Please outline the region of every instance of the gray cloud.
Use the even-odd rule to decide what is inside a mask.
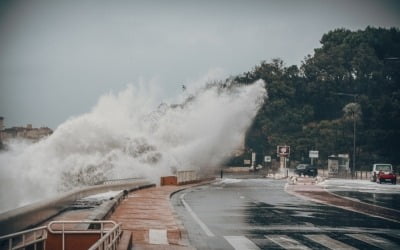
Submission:
[[[249,70],[260,61],[278,57],[282,58],[288,65],[299,64],[304,57],[316,48],[323,33],[335,28],[363,29],[368,25],[386,27],[400,27],[399,1],[367,0],[340,1],[318,0],[280,1],[276,0],[256,1],[78,1],[2,1],[0,7],[0,115],[5,117],[7,126],[22,125],[32,122],[35,126],[46,125],[54,128],[69,117],[88,111],[100,95],[109,91],[119,91],[128,83],[136,83],[141,76],[147,79],[157,77],[166,97],[174,95],[180,91],[180,85],[200,76],[212,68],[222,68],[230,76]]]

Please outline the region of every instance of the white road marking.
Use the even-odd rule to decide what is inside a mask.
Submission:
[[[400,249],[400,246],[393,242],[384,238],[375,235],[369,234],[346,234],[346,235],[356,239],[362,241],[366,243],[377,247],[383,249]]]
[[[149,243],[152,244],[157,244],[168,245],[169,243],[168,244],[167,230],[153,229],[149,229]]]
[[[202,229],[205,233],[206,235],[210,237],[214,237],[215,236],[211,231],[200,219],[194,212],[191,208],[186,202],[184,199],[185,193],[180,196],[180,198],[181,200],[186,209],[192,217]]]
[[[309,250],[309,248],[308,247],[293,239],[285,235],[266,235],[265,237],[285,249],[289,249],[294,250],[294,249],[305,250]]]
[[[305,237],[309,238],[309,239],[322,245],[330,249],[337,250],[357,250],[357,248],[352,247],[344,243],[331,238],[329,236],[320,234],[314,234],[312,235],[305,235]]]
[[[224,237],[235,250],[259,250],[260,248],[250,240],[244,236],[224,236]]]

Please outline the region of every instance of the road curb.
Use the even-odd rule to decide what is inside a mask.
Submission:
[[[372,206],[376,207],[380,209],[384,209],[393,211],[394,212],[398,212],[398,210],[393,209],[380,206],[379,205],[371,204],[361,201],[356,201],[356,202],[367,205],[368,206]],[[355,202],[355,200],[351,199],[351,198],[339,195],[332,192],[326,189],[325,185],[324,187],[324,190],[330,194],[336,196],[340,198],[349,200]]]
[[[363,214],[365,215],[382,219],[397,223],[400,223],[400,212],[395,210],[389,209],[373,205],[344,198],[344,197],[332,194],[321,187],[318,191],[315,187],[314,190],[296,190],[293,188],[297,185],[292,185],[286,184],[284,190],[288,193],[303,199],[309,200],[318,203],[339,208],[354,212]],[[313,192],[317,193],[318,192],[324,192],[326,195],[312,195]],[[338,200],[333,199],[329,201],[329,195],[334,197]],[[317,197],[324,197],[325,200],[316,198]],[[347,205],[337,205],[341,203]],[[317,186],[315,185],[308,185],[311,186]]]
[[[186,189],[195,187],[209,184],[215,182],[215,179],[211,180],[205,180],[205,181],[189,185],[189,186],[182,187],[181,189],[176,190],[171,193],[170,194],[169,199],[170,197],[170,201],[169,202],[173,212],[174,218],[178,225],[180,232],[181,240],[184,246],[192,247],[190,246],[189,240],[188,233],[186,229],[183,225],[183,224],[179,218],[178,214],[176,212],[171,203],[171,200],[172,196]]]

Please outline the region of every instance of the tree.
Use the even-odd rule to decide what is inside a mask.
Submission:
[[[260,110],[246,137],[246,146],[261,154],[274,155],[277,145],[282,144],[292,145],[292,159],[300,161],[308,157],[308,149],[318,149],[322,158],[333,153],[341,153],[352,152],[352,124],[350,120],[353,114],[357,114],[357,146],[358,162],[363,165],[369,165],[376,161],[386,161],[396,164],[400,164],[400,154],[396,153],[400,145],[400,31],[394,28],[386,29],[368,27],[364,30],[352,31],[345,29],[337,29],[324,34],[321,39],[321,47],[314,50],[314,55],[308,55],[299,69],[296,65],[286,66],[281,59],[273,59],[270,63],[263,61],[252,70],[234,78],[240,84],[250,84],[256,80],[261,79],[265,80],[268,93],[268,99]],[[338,92],[353,94],[357,94],[357,103],[349,104],[349,97],[334,95]]]

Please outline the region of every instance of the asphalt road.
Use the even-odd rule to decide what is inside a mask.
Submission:
[[[196,249],[341,249],[400,249],[400,224],[337,208],[319,204],[290,195],[284,191],[285,181],[266,179],[225,179],[209,185],[197,187],[179,192],[172,197],[172,202],[187,231],[190,242]]]
[[[332,193],[351,198],[351,199],[375,205],[400,211],[400,185],[393,185],[390,183],[385,183],[381,184],[373,182],[366,180],[350,180],[332,179],[324,182],[325,188]]]

